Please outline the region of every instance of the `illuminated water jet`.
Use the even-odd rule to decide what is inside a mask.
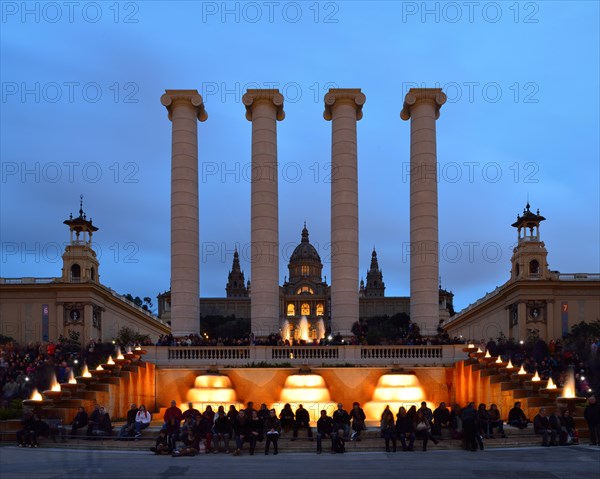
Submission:
[[[204,374],[196,377],[194,387],[187,392],[187,400],[193,403],[194,407],[203,412],[209,404],[216,412],[218,406],[222,405],[227,410],[230,405],[235,405],[238,409],[244,405],[238,402],[236,392],[232,385],[230,378],[228,376],[220,374]]]
[[[414,405],[420,407],[421,402],[426,401],[425,393],[417,376],[413,374],[406,374],[391,373],[382,375],[379,379],[373,395],[373,399],[364,405],[364,410],[368,420],[379,420],[386,405],[396,414],[400,407],[408,408]],[[434,404],[428,403],[428,407],[432,408]]]

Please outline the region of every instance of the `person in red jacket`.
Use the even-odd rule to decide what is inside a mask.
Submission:
[[[183,418],[183,414],[180,408],[177,407],[175,400],[172,400],[170,407],[166,409],[164,416],[164,426],[166,426],[172,418],[177,429],[179,430],[181,422]]]

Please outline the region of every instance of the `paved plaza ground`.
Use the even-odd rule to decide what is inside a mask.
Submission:
[[[467,479],[474,478],[497,479],[600,479],[600,447],[580,446],[549,448],[536,447],[520,448],[499,448],[472,453],[465,451],[449,450],[407,453],[357,452],[338,455],[282,452],[277,456],[260,454],[237,457],[222,454],[177,458],[157,456],[141,451],[107,451],[56,449],[50,448],[24,449],[13,446],[0,447],[0,479],[76,478],[130,479],[198,477],[260,479],[320,478],[329,477],[374,479],[385,478],[406,478]]]

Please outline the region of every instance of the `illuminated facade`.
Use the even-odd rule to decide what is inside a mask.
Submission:
[[[497,338],[501,333],[516,340],[525,340],[530,333],[538,334],[545,341],[562,337],[569,333],[573,325],[583,322],[590,322],[600,319],[600,274],[581,273],[573,274],[565,274],[550,270],[547,259],[548,252],[540,235],[540,223],[546,219],[538,213],[532,212],[528,203],[522,213],[512,225],[517,229],[518,240],[511,259],[511,277],[507,282],[460,312],[444,325],[444,329],[452,336],[461,336],[477,341],[481,339]]]

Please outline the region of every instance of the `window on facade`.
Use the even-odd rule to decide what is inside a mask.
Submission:
[[[78,281],[80,280],[81,274],[81,269],[79,265],[77,264],[73,264],[71,268],[71,280]]]
[[[303,286],[299,288],[298,288],[296,292],[297,295],[305,293],[310,294],[314,294],[314,290],[309,286]]]
[[[318,303],[316,307],[316,315],[319,316],[323,316],[324,314],[324,306],[322,303]]]
[[[305,316],[309,316],[310,314],[310,305],[307,303],[303,303],[301,306],[301,315]]]
[[[301,275],[304,276],[308,276],[310,272],[310,267],[306,265],[302,265],[304,266],[301,266]]]
[[[295,308],[294,304],[289,303],[287,307],[287,316],[295,316]]]
[[[539,264],[537,260],[532,260],[529,264],[530,275],[531,274],[539,274]]]

